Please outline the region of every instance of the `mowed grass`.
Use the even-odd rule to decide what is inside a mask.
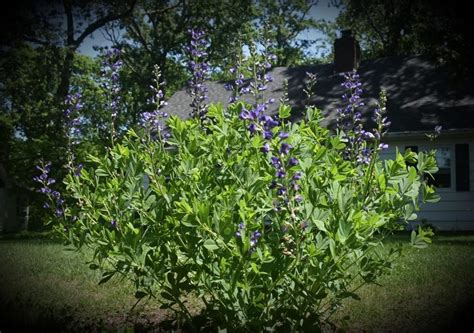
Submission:
[[[136,307],[134,311],[130,311],[136,301],[133,286],[128,282],[114,277],[107,284],[99,285],[101,276],[99,272],[90,270],[87,264],[88,254],[69,250],[61,244],[44,240],[0,240],[0,332],[32,330],[93,331],[128,329],[156,326],[169,315],[159,308],[159,304],[144,302]]]
[[[474,332],[474,234],[468,235],[455,235],[443,234],[435,237],[432,245],[424,249],[414,248],[407,244],[409,236],[400,236],[392,238],[388,245],[392,242],[404,242],[403,256],[397,261],[394,268],[389,275],[382,276],[378,282],[382,286],[372,285],[363,287],[359,292],[362,301],[352,300],[347,300],[343,309],[337,313],[337,318],[341,318],[347,315],[351,317],[346,326],[341,326],[350,331],[359,332],[363,331],[374,332]]]
[[[134,330],[139,331],[165,331],[167,326],[162,324],[170,321],[170,313],[160,309],[157,300],[146,300],[130,312],[135,302],[133,287],[128,282],[114,279],[103,285],[97,285],[101,275],[86,266],[87,254],[67,251],[63,245],[45,240],[31,240],[0,240],[0,332],[33,330],[100,331]],[[433,245],[425,249],[416,249],[408,246],[409,235],[393,238],[387,245],[400,241],[405,242],[404,254],[390,274],[379,279],[381,286],[371,285],[360,289],[361,301],[351,300],[346,301],[343,308],[335,314],[334,319],[340,330],[354,332],[430,332],[461,331],[472,332],[474,328],[474,235],[442,235],[435,238]],[[347,315],[351,318],[346,324],[341,319]]]

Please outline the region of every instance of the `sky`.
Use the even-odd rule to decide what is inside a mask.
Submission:
[[[103,46],[110,46],[111,44],[106,38],[103,28],[95,32],[82,43],[79,49],[79,52],[86,55],[94,57],[98,53],[93,50],[94,45]],[[323,19],[333,22],[339,13],[340,9],[329,5],[329,0],[320,0],[319,3],[310,10],[310,16],[318,20]],[[324,35],[315,29],[309,29],[300,33],[299,38],[315,40],[316,39],[325,38],[325,35]],[[310,54],[315,54],[319,56],[329,52],[331,50],[325,49],[316,50],[314,47],[313,49],[309,49]]]

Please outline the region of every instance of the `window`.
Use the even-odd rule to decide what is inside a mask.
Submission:
[[[424,151],[429,151],[436,148],[436,158],[439,170],[438,172],[433,175],[434,179],[428,176],[428,182],[440,189],[451,189],[457,191],[470,191],[470,169],[469,144],[465,143],[459,143],[459,144],[440,146],[427,146],[423,147],[413,146],[405,146],[405,150],[410,148],[413,152]]]
[[[433,175],[435,179],[429,178],[429,183],[432,184],[438,188],[451,188],[451,178],[452,170],[451,163],[452,165],[451,148],[449,147],[436,147],[436,158],[437,164],[439,169],[438,172]]]

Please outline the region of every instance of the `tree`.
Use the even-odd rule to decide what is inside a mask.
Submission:
[[[309,16],[309,12],[312,7],[316,5],[317,1],[293,0],[262,0],[255,3],[256,8],[257,28],[263,29],[265,38],[269,39],[274,44],[273,51],[278,57],[278,66],[286,66],[300,62],[304,58],[304,54],[303,50],[314,44],[316,41],[309,40],[297,39],[298,34],[306,29],[319,27],[318,22],[313,18]]]
[[[336,21],[341,28],[351,28],[358,34],[363,50],[363,57],[368,58],[396,55],[423,54],[428,55],[441,62],[448,63],[454,65],[462,72],[472,72],[473,65],[472,54],[474,50],[474,43],[469,35],[473,28],[472,20],[468,18],[469,8],[459,2],[451,2],[395,0],[381,1],[356,0],[354,1],[342,1],[342,11]]]
[[[57,104],[54,92],[58,89],[61,64],[56,60],[64,55],[65,50],[54,47],[40,47],[34,48],[25,44],[19,44],[4,53],[0,63],[0,126],[2,134],[1,139],[2,152],[0,158],[0,162],[6,169],[16,185],[23,189],[32,189],[32,175],[35,171],[35,166],[40,159],[53,162],[55,166],[55,175],[60,179],[65,170],[57,166],[64,165],[66,152],[63,109],[61,104]],[[99,107],[101,103],[94,81],[99,72],[97,63],[86,56],[80,56],[76,55],[72,67],[72,86],[80,85],[84,93],[84,106],[83,120],[93,126],[83,128],[83,136],[97,143],[97,137],[94,132],[97,127],[97,119],[103,117],[103,108]],[[36,218],[41,217],[43,211],[34,194],[25,192],[28,197],[28,204],[33,204],[33,211]],[[87,151],[94,151],[89,145]]]
[[[62,102],[68,92],[75,54],[80,45],[92,34],[109,23],[127,16],[131,14],[137,0],[117,1],[112,0],[82,1],[67,0],[45,1],[36,2],[24,0],[22,2],[27,8],[21,11],[18,7],[12,14],[14,18],[19,21],[21,25],[11,22],[6,23],[7,27],[13,28],[12,32],[4,33],[1,39],[4,46],[11,47],[20,42],[28,42],[38,46],[64,48],[65,52],[61,53],[61,57],[57,59],[61,65],[55,95],[57,102]]]
[[[152,82],[153,65],[158,65],[163,73],[161,80],[167,82],[163,92],[168,96],[182,87],[188,78],[186,72],[183,49],[189,40],[188,30],[192,28],[207,30],[212,47],[208,51],[208,61],[215,66],[222,66],[223,61],[234,52],[238,33],[246,23],[252,19],[252,8],[250,0],[230,1],[211,0],[207,1],[191,1],[187,0],[173,1],[164,0],[158,1],[143,0],[138,3],[132,15],[121,20],[114,25],[112,29],[108,29],[109,38],[115,46],[122,49],[125,63],[127,67],[124,74],[125,86],[133,91],[134,97],[133,104],[135,110],[145,111],[147,107],[146,102],[149,96],[149,87]]]

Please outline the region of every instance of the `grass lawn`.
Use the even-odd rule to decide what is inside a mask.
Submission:
[[[106,330],[165,331],[170,321],[170,314],[160,310],[156,301],[146,301],[138,305],[133,312],[129,311],[135,302],[132,285],[114,278],[105,285],[97,285],[99,274],[87,268],[84,254],[64,250],[63,245],[42,239],[10,240],[0,240],[0,332],[33,330],[52,331],[64,330],[71,331],[101,331]],[[395,332],[404,331],[428,332],[463,331],[470,332],[474,331],[474,235],[440,235],[435,238],[433,245],[426,249],[416,249],[405,245],[405,256],[399,260],[393,272],[379,281],[382,286],[370,285],[360,290],[361,301],[348,300],[334,318],[343,331]],[[409,235],[391,240],[408,242]],[[351,318],[345,325],[341,319],[349,314]]]

